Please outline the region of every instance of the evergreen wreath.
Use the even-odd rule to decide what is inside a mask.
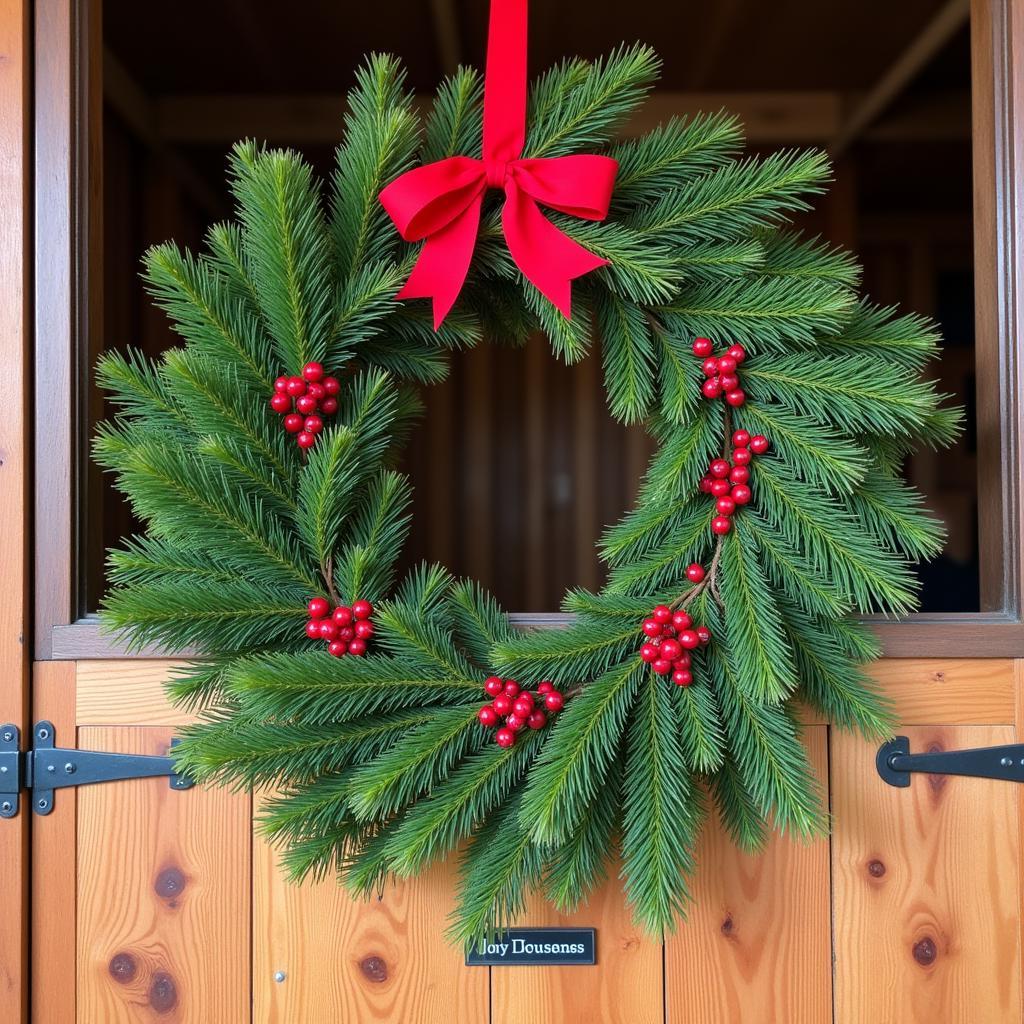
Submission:
[[[395,301],[417,253],[398,238],[377,198],[383,187],[416,164],[481,151],[481,78],[468,68],[445,80],[421,130],[399,63],[374,55],[356,77],[328,199],[300,155],[244,142],[229,157],[237,220],[212,227],[200,256],[164,243],[145,254],[145,281],[185,343],[157,360],[111,352],[99,361],[99,382],[120,411],[100,428],[94,450],[146,528],[112,553],[103,621],[133,644],[196,652],[173,686],[174,699],[203,713],[178,750],[181,769],[204,781],[271,791],[260,819],[294,879],[336,873],[352,892],[367,894],[456,854],[463,867],[450,935],[465,943],[510,923],[534,889],[565,911],[580,905],[614,862],[638,923],[659,934],[685,911],[697,837],[712,804],[738,845],[756,851],[772,828],[806,838],[827,830],[826,811],[800,739],[797,702],[871,738],[890,734],[890,707],[862,669],[880,650],[856,612],[905,613],[916,605],[913,563],[940,551],[943,531],[899,473],[917,444],[949,445],[961,418],[921,376],[939,341],[931,323],[857,300],[858,267],[849,254],[780,229],[830,178],[826,157],[813,150],[744,158],[739,124],[725,113],[671,120],[639,139],[615,142],[616,130],[650,90],[660,65],[651,49],[632,45],[594,63],[572,58],[544,74],[531,89],[525,157],[550,157],[584,150],[612,155],[620,165],[609,217],[598,224],[555,212],[552,223],[609,264],[575,283],[573,317],[567,320],[518,273],[502,241],[498,200],[487,197],[473,264],[458,305],[436,333],[426,304]],[[659,443],[633,509],[599,542],[609,581],[598,593],[573,589],[563,601],[572,626],[521,633],[478,584],[423,565],[396,586],[395,566],[413,508],[407,479],[391,466],[419,410],[417,389],[444,378],[448,353],[491,337],[521,345],[533,331],[546,333],[555,355],[573,364],[599,339],[609,408],[622,423],[644,423]]]

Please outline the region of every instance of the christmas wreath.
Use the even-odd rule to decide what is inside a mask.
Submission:
[[[696,836],[712,804],[738,845],[756,850],[771,827],[806,838],[826,830],[826,815],[799,736],[798,702],[873,738],[890,732],[889,708],[861,668],[880,651],[856,611],[903,613],[915,606],[914,562],[939,552],[943,531],[899,473],[916,444],[948,445],[960,419],[920,374],[938,348],[930,323],[857,300],[858,266],[846,253],[780,230],[828,182],[829,164],[818,151],[742,157],[740,127],[725,113],[669,121],[642,138],[616,142],[616,130],[652,87],[660,64],[646,46],[623,47],[598,63],[568,59],[525,90],[525,2],[494,0],[486,89],[471,68],[444,81],[422,128],[397,61],[370,57],[352,91],[328,198],[298,154],[242,142],[229,158],[237,221],[212,226],[199,256],[165,243],[146,253],[145,279],[185,343],[157,360],[112,352],[101,359],[98,378],[119,412],[100,429],[94,448],[145,527],[111,554],[104,622],[133,644],[196,652],[173,686],[174,698],[203,712],[178,749],[182,769],[202,780],[267,790],[261,821],[295,879],[332,873],[364,895],[450,855],[463,859],[451,935],[467,942],[510,922],[534,889],[566,911],[579,905],[614,862],[637,920],[657,933],[685,911]],[[433,564],[393,580],[413,500],[392,459],[416,421],[418,389],[445,376],[448,352],[492,337],[521,344],[535,330],[546,333],[556,356],[574,363],[600,342],[609,410],[624,423],[643,422],[659,443],[633,509],[599,541],[609,580],[599,593],[573,589],[563,602],[574,623],[563,629],[518,632],[482,588]]]

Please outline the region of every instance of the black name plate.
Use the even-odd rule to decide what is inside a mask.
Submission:
[[[592,928],[520,928],[510,930],[468,952],[466,958],[466,966],[515,965],[594,965],[596,961],[596,930]]]

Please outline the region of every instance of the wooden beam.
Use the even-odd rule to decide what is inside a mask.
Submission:
[[[887,70],[875,85],[851,111],[832,140],[829,149],[834,158],[839,156],[888,108],[907,86],[931,61],[961,27],[968,22],[970,11],[970,0],[949,0]]]
[[[455,73],[462,59],[462,48],[458,17],[455,0],[430,0],[435,31],[435,38],[440,67],[444,75],[449,76]]]
[[[222,143],[248,136],[290,144],[333,143],[339,140],[345,97],[308,94],[266,96],[241,94],[237,95],[178,95],[161,97],[155,101],[160,135],[166,142],[179,144]],[[642,134],[670,117],[726,109],[739,115],[752,142],[820,142],[831,138],[839,128],[842,103],[839,93],[815,91],[797,92],[656,92],[622,131],[627,136]],[[421,97],[416,104],[424,110],[430,101]]]
[[[28,653],[30,648],[29,579],[30,468],[29,393],[31,339],[29,331],[30,279],[30,98],[31,38],[28,0],[0,0],[0,364],[4,369],[6,402],[0,421],[0,560],[5,584],[0,592],[0,723],[12,723],[31,736]],[[16,817],[0,822],[0,1006],[0,1020],[16,1024],[27,1019],[29,1000],[28,972],[29,844],[31,809],[23,793],[21,810]]]

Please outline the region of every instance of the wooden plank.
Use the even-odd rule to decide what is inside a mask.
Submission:
[[[588,926],[596,927],[598,968],[524,966],[492,968],[492,1024],[561,1024],[584,1021],[588,1024],[660,1024],[663,1020],[663,968],[662,945],[633,923],[615,870],[608,881],[594,893],[588,904],[574,914],[560,914],[540,897],[533,897],[520,924],[533,927]]]
[[[926,1024],[1019,1021],[1021,1012],[1018,922],[1020,900],[1017,788],[1000,781],[946,776],[915,776],[909,789],[890,788],[876,776],[874,747],[854,736],[834,736],[832,752],[833,857],[836,1024],[878,1024],[881,1020]],[[1012,726],[923,726],[901,729],[910,739],[912,750],[969,748],[1014,741]]]
[[[300,1022],[304,1024],[334,1024],[339,1021],[426,1024],[487,1021],[488,1017],[488,971],[465,968],[462,953],[443,938],[454,893],[454,863],[440,866],[412,882],[388,888],[381,899],[367,902],[351,898],[334,880],[299,886],[289,883],[276,866],[277,853],[258,836],[254,836],[253,971],[253,1019],[262,1022]]]
[[[248,1021],[250,1009],[250,797],[217,788],[198,788],[185,792],[172,792],[165,777],[83,787],[78,793],[77,968],[78,1018],[83,1024],[157,1020],[203,1023]],[[79,730],[80,747],[150,754],[166,753],[173,733],[168,728],[90,727]]]
[[[750,857],[737,849],[718,824],[708,826],[699,846],[693,905],[687,922],[665,942],[666,1020],[670,1024],[720,1024],[727,1021],[787,1021],[823,1024],[831,1020],[832,991],[830,933],[829,845],[827,839],[808,844],[774,836],[764,854]],[[804,735],[809,755],[824,788],[827,777],[827,733],[825,727],[812,727]]]
[[[62,790],[51,814],[34,818],[32,832],[32,885],[31,942],[32,1020],[38,1024],[76,1024],[76,990],[73,984],[54,984],[54,978],[74,978],[76,966],[76,788]],[[73,745],[76,732],[75,709],[75,665],[68,662],[49,662],[35,664],[33,675],[33,721],[52,721],[60,745]]]
[[[29,4],[22,0],[0,0],[0,364],[3,368],[7,399],[0,421],[0,555],[4,584],[0,598],[0,723],[11,722],[25,732],[30,728],[28,675],[29,601],[29,482],[28,389],[29,375],[28,259],[30,228],[28,222],[30,63]],[[18,817],[0,823],[0,1015],[0,1020],[13,1022],[25,1019],[28,1005],[28,898],[30,813],[24,803]]]
[[[182,662],[171,660],[132,660],[85,661],[77,663],[77,721],[79,726],[142,725],[177,727],[196,721],[197,715],[172,705],[167,695],[166,685]]]

